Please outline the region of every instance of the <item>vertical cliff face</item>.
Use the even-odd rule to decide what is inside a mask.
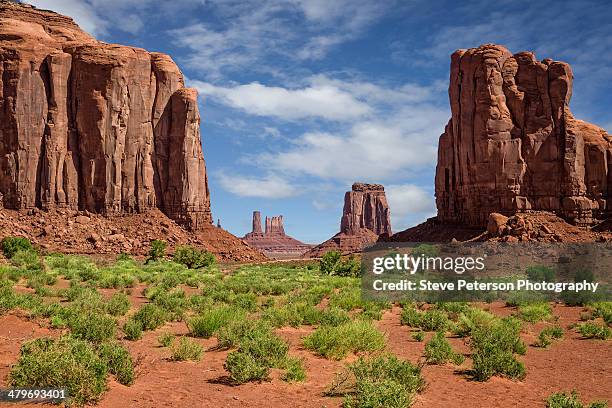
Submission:
[[[349,235],[357,234],[361,229],[367,229],[378,235],[386,234],[391,235],[391,230],[390,213],[383,186],[379,184],[374,184],[354,183],[351,191],[345,193],[343,213],[341,220],[341,224],[340,231]]]
[[[452,116],[440,138],[436,174],[436,200],[439,220],[485,227],[489,213],[496,212],[510,215],[523,210],[542,210],[554,212],[577,224],[590,224],[594,216],[608,215],[612,204],[612,138],[602,128],[574,119],[569,107],[572,90],[573,74],[568,64],[547,59],[539,62],[531,52],[522,52],[514,55],[502,46],[484,45],[477,48],[457,51],[451,57],[449,94]]]
[[[157,208],[184,226],[196,229],[212,222],[205,164],[200,141],[199,116],[196,90],[185,88],[181,72],[169,56],[134,48],[99,42],[82,31],[70,18],[24,5],[2,2],[0,6],[0,192],[2,205],[9,209],[40,208],[44,209],[61,208],[78,209],[98,213],[132,213]]]

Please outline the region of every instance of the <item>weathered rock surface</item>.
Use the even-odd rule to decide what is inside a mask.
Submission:
[[[253,211],[252,232],[246,234],[242,239],[253,247],[260,250],[269,257],[277,259],[299,257],[311,248],[311,245],[306,244],[286,234],[284,228],[283,215],[265,218],[265,231],[262,233],[261,214],[259,211]]]
[[[193,229],[203,228],[212,222],[205,164],[200,139],[197,91],[185,88],[182,74],[169,56],[140,49],[100,42],[85,33],[69,17],[11,2],[0,2],[0,202],[6,209],[61,208],[104,214],[138,213],[158,208],[181,225]]]
[[[343,213],[340,226],[340,232],[328,240],[310,250],[305,256],[310,257],[318,257],[332,250],[340,251],[344,254],[360,252],[365,246],[381,239],[387,239],[391,234],[390,212],[383,186],[379,184],[354,183],[351,190],[345,194]]]
[[[601,128],[574,118],[569,108],[573,76],[569,64],[548,59],[539,62],[533,53],[523,52],[514,55],[502,46],[490,44],[471,49],[456,51],[451,58],[449,96],[452,116],[440,138],[435,184],[438,221],[457,223],[468,226],[486,227],[491,212],[511,216],[518,212],[533,210],[552,212],[575,224],[588,225],[594,222],[594,218],[606,218],[612,213],[612,137]]]

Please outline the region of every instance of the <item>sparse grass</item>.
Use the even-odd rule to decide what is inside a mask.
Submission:
[[[288,357],[285,362],[284,367],[286,371],[282,377],[283,380],[287,382],[303,382],[306,378],[306,374],[305,370],[303,366],[303,360],[298,358]]]
[[[578,332],[585,338],[590,339],[595,339],[606,340],[612,338],[612,329],[607,326],[602,324],[598,324],[594,322],[587,322],[578,325],[577,328]]]
[[[569,393],[561,392],[555,393],[548,397],[546,401],[546,407],[549,408],[608,408],[608,401],[599,401],[593,402],[587,405],[583,404],[580,400],[580,398],[576,390],[574,390]]]
[[[197,343],[193,340],[186,337],[180,337],[179,340],[174,342],[171,348],[171,360],[174,361],[188,361],[186,360],[199,361],[203,353],[203,347]]]
[[[562,338],[564,333],[563,328],[557,325],[555,326],[550,326],[545,328],[539,333],[538,338],[534,344],[535,348],[536,347],[546,348],[552,344],[553,340],[557,340]]]
[[[193,318],[188,321],[190,332],[193,336],[198,337],[208,338],[214,334],[218,330],[232,321],[243,318],[245,314],[244,310],[232,307],[222,307],[208,310]]]
[[[176,336],[170,333],[164,333],[158,337],[158,343],[159,343],[161,347],[167,347],[171,346],[174,341],[175,337]]]
[[[426,334],[422,331],[417,331],[412,334],[412,337],[415,341],[420,342],[424,341],[425,335]]]
[[[385,336],[374,327],[370,322],[364,321],[352,321],[335,327],[329,326],[322,326],[304,339],[304,347],[320,355],[330,359],[340,360],[353,352],[369,352],[383,349],[385,346]]]
[[[425,356],[427,363],[441,365],[451,362],[456,365],[461,365],[465,359],[463,355],[453,351],[451,345],[445,337],[443,332],[436,332],[430,341],[425,345]]]
[[[407,361],[398,358],[392,355],[381,355],[366,359],[361,357],[353,363],[348,365],[346,370],[338,375],[332,384],[327,394],[333,396],[344,396],[343,407],[348,408],[406,408],[413,403],[415,395],[424,388],[425,382],[421,374],[421,369]]]
[[[528,322],[533,323],[541,321],[546,321],[550,320],[553,316],[552,311],[552,307],[547,303],[529,303],[525,304],[522,304],[518,306],[517,316],[521,319]]]

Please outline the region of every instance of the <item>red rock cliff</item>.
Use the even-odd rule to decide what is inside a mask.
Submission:
[[[508,215],[524,210],[539,210],[552,211],[577,224],[590,224],[594,217],[609,215],[612,202],[612,138],[602,128],[574,119],[569,107],[572,90],[573,74],[568,64],[547,59],[539,62],[533,53],[523,52],[514,55],[502,46],[488,44],[472,49],[456,51],[451,58],[449,94],[452,116],[439,142],[435,188],[439,220],[455,222],[477,226],[486,226],[489,213],[498,212]]]
[[[209,194],[199,128],[200,120],[196,90],[185,88],[182,74],[169,56],[135,48],[99,42],[84,32],[69,17],[19,4],[2,2],[0,8],[0,202],[5,208],[20,209],[37,207],[42,209],[65,208],[86,210],[97,213],[132,213],[157,208],[182,225],[194,229],[211,223]]]
[[[351,191],[346,192],[344,202],[343,214],[341,220],[341,224],[340,231],[349,235],[356,234],[362,229],[368,229],[378,235],[386,234],[391,235],[391,230],[390,213],[383,186],[379,184],[374,184],[354,183]]]

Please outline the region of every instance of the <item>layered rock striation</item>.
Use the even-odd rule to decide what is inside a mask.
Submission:
[[[328,240],[315,247],[306,254],[307,257],[318,257],[329,251],[339,251],[345,254],[360,252],[365,246],[381,239],[386,239],[392,234],[390,216],[390,211],[383,186],[379,184],[354,183],[351,190],[345,193],[343,212],[340,225],[340,232]]]
[[[303,243],[285,233],[283,217],[282,215],[265,218],[265,231],[262,231],[261,215],[260,211],[254,211],[252,219],[252,231],[244,236],[243,240],[253,247],[260,250],[269,257],[278,259],[283,258],[299,257],[311,248],[311,246]]]
[[[509,216],[525,210],[539,210],[552,212],[577,225],[590,225],[595,217],[609,217],[612,204],[612,137],[601,128],[574,118],[569,107],[572,90],[573,73],[568,64],[548,59],[538,61],[532,52],[512,53],[502,46],[489,44],[472,49],[456,51],[451,57],[449,94],[452,116],[439,140],[435,185],[438,221],[482,227],[487,227],[489,214],[494,212]]]
[[[138,213],[157,208],[183,226],[196,230],[212,223],[206,170],[200,139],[200,120],[196,90],[185,88],[183,75],[169,56],[140,49],[100,42],[85,33],[68,17],[22,4],[0,2],[0,204],[9,209],[72,209],[104,214]]]

